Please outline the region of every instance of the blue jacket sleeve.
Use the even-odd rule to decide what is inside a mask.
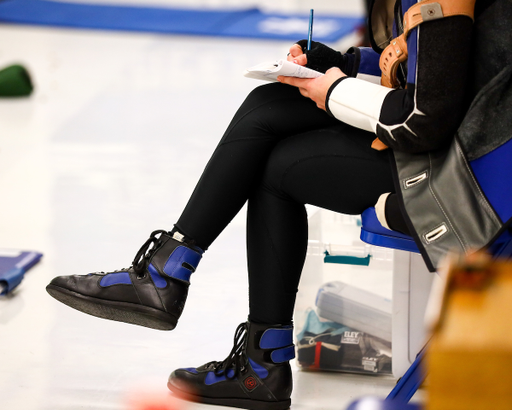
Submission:
[[[354,68],[352,77],[360,78],[375,83],[380,84],[381,72],[379,65],[380,54],[376,52],[370,47],[353,47],[348,50],[348,54],[353,56],[354,61],[353,66]]]

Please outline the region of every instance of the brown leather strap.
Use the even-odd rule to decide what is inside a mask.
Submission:
[[[474,10],[475,0],[424,0],[412,5],[404,15],[404,33],[398,37],[392,40],[390,44],[385,48],[381,55],[379,63],[382,73],[381,84],[387,87],[394,88],[398,87],[399,83],[396,74],[399,64],[407,59],[407,37],[412,29],[424,22],[457,15],[464,15],[474,19]]]
[[[380,57],[379,63],[382,73],[381,80],[381,84],[390,88],[395,88],[399,86],[399,82],[396,74],[400,63],[406,61],[408,56],[406,38],[404,34],[392,40],[382,53]]]
[[[474,21],[474,12],[475,0],[423,0],[410,7],[404,15],[404,33],[407,38],[410,30],[424,22],[457,15],[464,15],[469,17]]]
[[[379,138],[376,138],[372,143],[371,148],[372,148],[378,151],[382,151],[388,148]]]
[[[389,45],[382,52],[379,63],[382,74],[381,81],[381,85],[391,88],[395,88],[399,86],[399,82],[396,74],[400,64],[408,59],[407,44],[407,37],[412,29],[424,22],[457,15],[462,15],[467,16],[474,20],[474,12],[475,0],[423,0],[410,7],[404,15],[404,33],[391,41]],[[380,151],[388,148],[380,139],[376,138],[371,145],[372,148]]]

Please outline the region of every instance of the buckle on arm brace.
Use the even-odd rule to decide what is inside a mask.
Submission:
[[[379,65],[382,73],[381,78],[381,85],[391,88],[396,88],[400,85],[397,76],[397,71],[400,64],[408,59],[407,44],[407,37],[412,29],[425,22],[447,17],[458,15],[464,15],[469,17],[474,21],[474,10],[475,0],[424,0],[412,5],[404,15],[404,33],[390,41],[390,43],[383,51],[380,58]],[[372,142],[372,148],[380,151],[386,149],[386,145],[377,138]]]
[[[392,40],[389,45],[385,48],[381,55],[379,63],[382,73],[381,84],[387,87],[394,88],[398,87],[399,83],[396,74],[399,64],[407,59],[408,55],[407,50],[407,38],[411,30],[422,23],[447,17],[458,15],[464,15],[474,19],[474,8],[475,0],[424,0],[412,5],[404,15],[404,32],[398,37]]]

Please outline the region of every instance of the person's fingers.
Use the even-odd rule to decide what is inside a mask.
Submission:
[[[295,44],[291,46],[289,50],[290,54],[292,57],[296,57],[303,54],[301,45]]]
[[[277,79],[282,83],[291,85],[297,87],[302,88],[306,88],[307,83],[311,80],[309,79],[299,78],[295,77],[285,76],[278,76]]]
[[[293,59],[293,61],[294,63],[299,65],[304,66],[307,64],[307,56],[304,54],[302,54]]]
[[[294,85],[292,82],[294,79],[294,77],[280,76],[278,76],[277,79],[280,82],[285,84]]]
[[[297,87],[302,96],[310,98],[309,97],[309,93],[307,87],[311,79],[303,79],[295,77],[282,76],[278,76],[277,80],[282,83]]]

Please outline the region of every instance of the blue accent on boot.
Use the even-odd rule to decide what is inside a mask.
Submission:
[[[227,380],[226,375],[224,374],[220,375],[216,375],[214,371],[208,373],[205,379],[205,384],[208,385],[212,385],[219,382]],[[234,373],[234,369],[229,369],[227,373],[228,377],[233,377]]]
[[[274,363],[281,363],[286,362],[294,358],[295,356],[295,349],[293,345],[287,347],[275,350],[271,352],[271,358]]]
[[[148,265],[148,270],[154,283],[157,288],[164,288],[167,284],[166,280],[161,276],[155,267],[151,264]]]
[[[198,374],[198,372],[196,368],[192,368],[192,367],[190,368],[183,368],[180,370],[184,370],[194,374]]]
[[[102,278],[100,282],[100,286],[106,287],[114,285],[123,284],[132,284],[131,280],[129,276],[129,272],[118,272],[110,273],[106,275]]]
[[[259,343],[259,347],[263,349],[269,349],[285,347],[293,344],[293,327],[289,327],[281,328],[271,328],[266,330],[263,334],[261,338]]]
[[[170,255],[163,269],[164,273],[171,277],[190,283],[190,276],[197,267],[198,264],[202,257],[202,255],[184,246],[178,246]],[[189,265],[194,269],[192,271],[183,266],[184,263]]]
[[[258,364],[251,359],[250,358],[248,359],[250,363],[252,368],[257,375],[260,379],[265,379],[268,375],[268,370],[262,366]]]

